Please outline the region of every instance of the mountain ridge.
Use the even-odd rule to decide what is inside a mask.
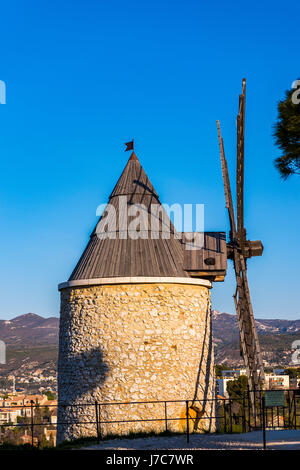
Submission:
[[[266,366],[281,365],[292,365],[292,345],[293,341],[300,338],[300,319],[295,320],[277,319],[255,319],[256,325],[261,347],[262,356]],[[240,356],[239,337],[239,330],[236,315],[221,312],[214,310],[212,312],[213,336],[213,341],[215,349],[215,363],[227,363],[233,366],[243,365],[243,361]]]
[[[0,339],[6,343],[7,357],[7,363],[0,366],[0,376],[4,376],[10,373],[26,375],[26,371],[38,369],[42,366],[43,370],[57,368],[58,341],[59,331],[59,317],[53,316],[46,318],[31,312],[16,317],[10,320],[0,320]],[[270,319],[256,319],[257,329],[260,341],[263,358],[267,366],[283,365],[290,365],[292,358],[292,342],[300,337],[300,320]],[[215,363],[226,364],[235,367],[244,364],[240,354],[238,325],[236,315],[212,310],[213,341],[215,354]]]

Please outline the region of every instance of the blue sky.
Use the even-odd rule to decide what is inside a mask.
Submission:
[[[284,183],[274,169],[273,160],[279,153],[272,140],[272,126],[276,119],[278,101],[299,75],[299,5],[288,7],[277,1],[246,2],[160,1],[54,1],[13,1],[2,4],[0,78],[7,84],[7,105],[0,105],[0,155],[1,163],[0,210],[1,281],[0,318],[10,318],[26,312],[33,312],[47,316],[60,314],[57,284],[67,279],[84,247],[95,223],[97,206],[106,201],[127,160],[123,144],[134,136],[137,155],[163,201],[167,203],[205,203],[205,230],[228,230],[215,121],[220,119],[234,191],[236,130],[235,122],[242,77],[247,77],[245,167],[245,221],[249,238],[262,240],[265,247],[264,256],[249,261],[249,278],[256,317],[300,319],[299,284],[300,178],[294,177]],[[233,299],[234,281],[231,264],[225,283],[215,284],[212,294],[213,308],[234,313]]]

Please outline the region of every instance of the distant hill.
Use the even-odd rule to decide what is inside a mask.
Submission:
[[[48,318],[44,318],[33,313],[28,313],[9,320],[0,320],[0,339],[6,343],[6,365],[0,365],[0,377],[5,378],[10,374],[16,375],[19,379],[28,377],[35,373],[39,374],[42,373],[44,377],[56,375],[57,366],[58,342],[59,318],[55,317]]]
[[[57,368],[59,318],[55,317],[45,318],[33,313],[28,313],[9,320],[0,320],[0,339],[5,341],[7,348],[7,365],[0,365],[0,376],[5,376],[12,372],[18,375],[26,376],[27,371],[32,371],[41,369],[50,374]],[[272,366],[277,365],[287,365],[291,363],[291,345],[293,341],[300,338],[300,320],[281,320],[257,319],[256,323],[264,359]],[[236,316],[228,313],[221,313],[215,310],[212,312],[213,338],[216,363],[223,363],[235,366],[243,364],[239,349],[239,334]]]
[[[270,366],[277,365],[286,365],[291,364],[291,354],[292,356],[291,346],[293,341],[300,338],[300,320],[262,319],[256,319],[256,325],[260,341],[261,348],[264,360],[268,362]],[[212,315],[213,333],[213,337],[215,352],[215,363],[225,363],[235,365],[243,364],[240,354],[238,325],[236,315],[225,313],[221,313],[213,309]]]
[[[28,313],[9,320],[0,320],[0,339],[4,340],[7,346],[13,346],[14,347],[19,345],[26,346],[31,346],[53,344],[58,345],[58,338],[59,318],[55,317],[45,318],[33,313]]]

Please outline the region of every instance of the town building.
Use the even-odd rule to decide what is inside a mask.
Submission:
[[[290,385],[290,379],[288,374],[285,374],[285,369],[274,369],[272,373],[265,373],[265,378],[264,389],[289,389]],[[247,376],[246,369],[234,369],[230,370],[222,370],[222,377],[218,377],[216,380],[218,393],[224,397],[228,397],[228,392],[227,388],[229,382],[235,380],[241,376]]]
[[[276,389],[289,389],[290,387],[290,380],[289,375],[285,374],[276,374],[274,370],[273,373],[266,373],[265,376],[265,389],[271,389],[269,390]]]

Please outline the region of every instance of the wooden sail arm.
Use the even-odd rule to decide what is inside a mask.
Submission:
[[[239,245],[243,248],[246,241],[246,231],[244,227],[244,148],[245,126],[245,101],[246,85],[246,81],[247,80],[243,79],[242,89],[242,93],[239,97],[239,109],[237,117],[237,154],[236,177],[236,189],[237,211],[237,236],[239,241]]]
[[[230,224],[231,232],[231,239],[232,241],[236,239],[236,229],[233,203],[231,190],[228,169],[227,162],[225,156],[224,146],[223,139],[221,135],[220,123],[217,119],[217,124],[219,143],[221,162],[223,180],[225,196],[226,206],[228,210]]]

